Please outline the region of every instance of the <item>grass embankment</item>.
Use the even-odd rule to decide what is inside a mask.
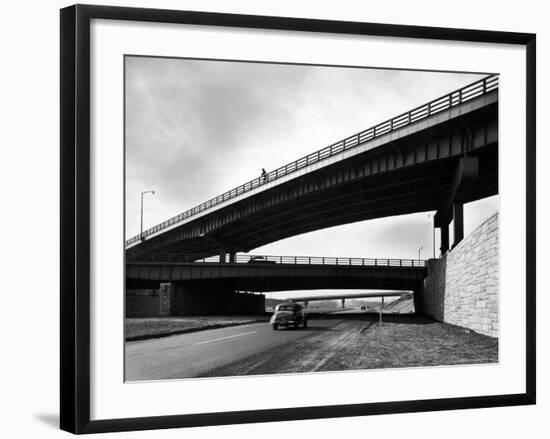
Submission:
[[[417,367],[451,365],[493,363],[498,361],[498,339],[490,337],[459,327],[439,322],[423,317],[411,317],[412,320],[385,316],[383,325],[373,322],[364,326],[353,334],[346,343],[336,353],[326,360],[319,370],[337,370],[383,368]]]
[[[435,321],[426,317],[398,315],[385,315],[381,326],[378,322],[378,315],[362,315],[353,318],[346,316],[344,321],[328,328],[316,328],[315,320],[310,321],[310,330],[314,330],[311,335],[291,344],[265,352],[233,364],[209,372],[204,376],[226,376],[283,373],[395,368],[493,363],[498,361],[498,339],[479,334],[463,328]]]
[[[125,337],[126,341],[131,341],[155,338],[196,331],[261,322],[267,322],[270,317],[266,315],[260,315],[256,316],[208,316],[186,317],[163,317],[141,318],[125,318]]]

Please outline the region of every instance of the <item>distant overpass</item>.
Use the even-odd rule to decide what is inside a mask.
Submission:
[[[383,292],[357,293],[343,294],[319,296],[299,297],[289,298],[288,301],[295,302],[303,302],[306,308],[308,307],[308,303],[314,301],[340,300],[343,309],[345,306],[345,301],[347,300],[363,298],[381,298],[382,300],[380,310],[380,314],[384,306],[384,298],[389,297],[413,296],[413,294],[402,291],[385,291]]]
[[[137,253],[176,253],[199,254],[203,256],[220,255],[221,263],[232,259],[237,252],[244,252],[284,238],[346,223],[431,210],[436,210],[435,226],[440,228],[443,254],[449,247],[449,225],[454,218],[455,245],[463,236],[463,203],[498,194],[498,76],[492,76],[445,95],[382,123],[319,150],[226,192],[145,231],[142,236],[135,236],[126,242],[127,256]]]
[[[372,292],[356,293],[344,294],[317,296],[309,296],[287,298],[288,301],[297,302],[323,301],[328,300],[339,300],[352,299],[369,298],[392,297],[400,297],[404,295],[409,295],[411,294],[403,291],[384,291],[382,292]]]

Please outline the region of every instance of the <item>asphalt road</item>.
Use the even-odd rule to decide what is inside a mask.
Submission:
[[[224,328],[201,331],[162,338],[131,342],[126,342],[125,351],[126,381],[143,381],[203,376],[213,369],[220,369],[227,365],[264,352],[271,351],[279,346],[284,347],[305,339],[316,336],[343,322],[339,319],[328,319],[324,320],[310,320],[308,328],[273,330],[268,323],[262,323]]]

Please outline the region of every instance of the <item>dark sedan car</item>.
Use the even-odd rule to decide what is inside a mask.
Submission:
[[[302,306],[295,303],[280,303],[276,308],[270,320],[273,329],[276,330],[281,326],[298,328],[301,324],[305,329],[307,326],[307,316]]]

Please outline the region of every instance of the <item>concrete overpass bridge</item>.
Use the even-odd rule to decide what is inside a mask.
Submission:
[[[232,263],[222,263],[216,258],[206,258],[191,262],[184,261],[190,255],[160,254],[132,255],[126,263],[126,275],[127,289],[160,288],[161,300],[165,302],[161,315],[182,315],[228,313],[264,312],[264,295],[239,295],[235,291],[248,291],[261,292],[325,289],[377,289],[411,291],[420,291],[427,272],[425,260],[346,258],[299,256],[262,256],[238,255]]]
[[[463,237],[463,204],[498,193],[498,76],[492,76],[455,91],[285,165],[201,204],[145,231],[126,242],[127,256],[140,253],[185,253],[206,256],[219,254],[221,262],[234,261],[236,252],[246,252],[263,245],[292,236],[338,225],[371,219],[437,209],[434,225],[441,229],[442,254],[449,249],[449,224],[454,219],[455,246]]]

